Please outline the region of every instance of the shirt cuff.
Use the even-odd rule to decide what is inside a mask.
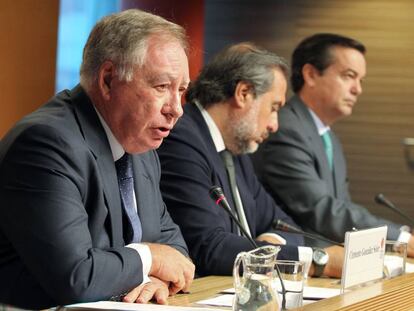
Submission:
[[[411,233],[406,231],[401,231],[399,235],[398,240],[399,242],[403,242],[408,243],[411,237]]]
[[[151,252],[148,245],[136,243],[132,243],[127,245],[126,246],[126,247],[131,248],[137,251],[141,259],[142,263],[143,280],[142,283],[143,284],[150,282],[149,276],[148,275],[150,271],[152,263],[152,257]]]
[[[308,274],[312,261],[313,256],[313,252],[312,248],[308,247],[298,246],[299,261],[303,262],[304,264],[304,271],[305,279],[307,278]]]
[[[287,243],[286,239],[285,239],[281,236],[275,233],[271,233],[267,232],[269,233],[264,233],[258,236],[257,238],[261,237],[268,236],[272,237],[278,240],[279,242],[280,240],[280,245],[286,245]]]

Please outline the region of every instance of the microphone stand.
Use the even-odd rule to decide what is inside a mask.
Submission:
[[[414,219],[413,219],[402,211],[402,210],[396,207],[390,200],[386,198],[384,194],[380,193],[375,196],[375,201],[376,203],[384,206],[387,207],[393,211],[398,214],[404,219],[407,221],[408,220],[412,228],[413,226],[414,228]]]
[[[272,225],[273,229],[289,233],[298,234],[308,237],[314,240],[318,240],[326,242],[330,244],[331,244],[343,247],[344,245],[343,243],[337,242],[319,235],[306,232],[287,223],[281,220],[275,220]]]
[[[314,236],[316,235],[303,231],[305,232],[301,233],[297,232],[296,234],[302,234],[302,235],[310,238],[315,240],[319,240],[332,244],[343,247],[344,245],[343,243],[337,242],[329,239],[322,236]],[[295,232],[286,231],[286,232],[295,233]]]

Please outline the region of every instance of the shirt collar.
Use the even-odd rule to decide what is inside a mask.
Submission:
[[[224,141],[220,131],[217,126],[216,124],[208,112],[201,105],[198,101],[194,101],[195,104],[200,111],[208,127],[209,131],[214,143],[217,152],[220,152],[226,149]]]
[[[95,106],[94,107],[96,112],[103,127],[107,137],[110,147],[114,161],[116,161],[120,159],[125,153],[125,151],[122,146],[113,134],[111,130]]]
[[[311,108],[307,107],[317,128],[318,132],[319,135],[321,136],[330,130],[330,127],[325,125]]]

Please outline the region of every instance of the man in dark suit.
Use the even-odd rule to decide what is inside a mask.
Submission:
[[[352,201],[349,192],[345,159],[340,142],[330,127],[340,119],[351,114],[358,97],[362,91],[361,81],[366,74],[365,48],[361,43],[353,39],[333,34],[318,34],[303,40],[294,51],[292,58],[292,72],[291,83],[295,94],[280,112],[280,126],[278,132],[271,135],[253,156],[254,166],[261,181],[274,198],[285,206],[287,211],[306,231],[315,232],[342,243],[346,231],[380,226],[384,224],[388,225],[388,239],[400,238],[413,244],[411,233],[399,231],[402,226],[380,218],[368,212],[368,210]]]
[[[187,291],[194,275],[194,266],[187,257],[187,248],[179,229],[169,216],[159,190],[160,166],[155,152],[182,113],[180,97],[187,87],[189,80],[185,35],[182,28],[157,16],[137,10],[129,10],[103,18],[93,29],[85,46],[81,71],[81,85],[58,94],[42,107],[24,118],[1,140],[0,151],[0,303],[31,309],[39,309],[71,303],[122,298],[129,302],[146,302],[154,297],[160,303],[165,303],[167,296],[181,290]]]
[[[211,62],[204,67],[199,77],[191,86],[187,93],[187,103],[184,107],[184,115],[158,151],[162,167],[161,190],[171,216],[180,227],[190,250],[190,254],[196,265],[196,270],[199,275],[219,274],[231,274],[234,259],[239,252],[249,250],[253,248],[246,237],[239,234],[238,229],[225,211],[216,205],[209,195],[209,189],[214,185],[220,186],[246,231],[259,245],[272,244],[288,244],[282,247],[279,258],[301,260],[312,263],[312,249],[305,247],[297,247],[303,243],[302,237],[273,231],[272,226],[273,220],[280,219],[293,224],[292,220],[277,206],[258,181],[254,173],[250,160],[246,154],[255,150],[260,142],[271,132],[277,130],[277,112],[284,105],[287,86],[286,75],[287,68],[283,60],[274,54],[247,43],[242,43],[228,48],[219,53]],[[326,275],[339,276],[341,260],[339,264],[333,261],[324,266]],[[230,183],[228,169],[225,165],[229,161],[234,163],[236,186]],[[327,251],[333,253],[339,250],[332,248]]]

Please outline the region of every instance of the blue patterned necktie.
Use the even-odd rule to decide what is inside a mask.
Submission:
[[[330,136],[330,132],[328,129],[322,136],[323,141],[324,143],[325,151],[330,169],[333,170],[333,150],[332,141]]]
[[[135,205],[133,196],[134,194],[134,185],[132,164],[132,160],[130,154],[126,153],[119,159],[115,163],[118,179],[119,188],[121,196],[122,205],[130,226],[127,229],[128,237],[126,243],[140,243],[142,236],[142,228],[141,224]]]

